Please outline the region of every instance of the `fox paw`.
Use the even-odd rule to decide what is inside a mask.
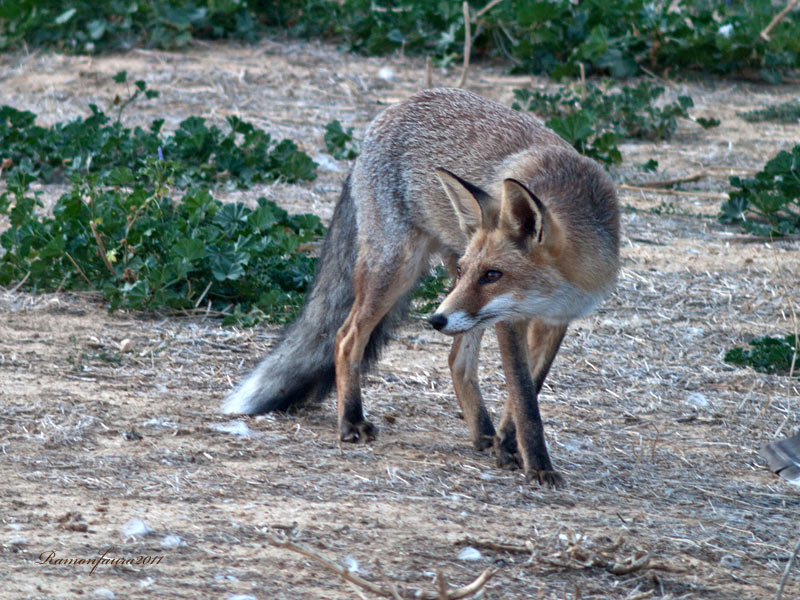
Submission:
[[[507,470],[514,470],[522,467],[522,460],[521,455],[517,452],[509,450],[505,444],[496,437],[494,441],[494,446],[493,448],[498,467]]]
[[[350,443],[366,443],[375,439],[377,435],[377,430],[375,426],[369,422],[363,420],[357,423],[346,422],[341,425],[340,432],[340,441]]]
[[[482,451],[484,450],[493,448],[494,444],[494,434],[483,434],[477,439],[473,439],[472,442],[473,448],[478,451]]]
[[[537,481],[541,485],[545,485],[550,488],[561,488],[565,487],[565,482],[562,476],[557,471],[551,470],[545,470],[531,469],[526,471],[525,476],[527,482]]]

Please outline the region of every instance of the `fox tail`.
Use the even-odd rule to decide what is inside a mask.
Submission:
[[[281,410],[310,401],[322,400],[335,385],[334,346],[337,332],[349,313],[354,302],[353,275],[358,249],[356,212],[348,178],[345,184],[323,244],[315,278],[299,318],[285,329],[279,342],[243,382],[233,389],[224,402],[221,412],[229,414],[256,414]],[[404,314],[405,302],[400,302],[376,327],[365,350],[362,367],[364,371],[377,360],[380,351],[387,341],[390,326]]]

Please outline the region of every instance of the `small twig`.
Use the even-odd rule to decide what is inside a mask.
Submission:
[[[643,592],[638,592],[633,595],[627,597],[625,600],[644,600],[653,596],[655,592],[655,589],[653,589]]]
[[[401,596],[400,596],[396,586],[390,581],[385,573],[382,568],[380,561],[376,560],[375,563],[376,568],[382,579],[384,583],[389,589],[391,596],[394,600],[402,600]]]
[[[616,575],[625,575],[648,567],[650,560],[650,554],[645,552],[638,558],[631,557],[630,561],[624,561],[621,563],[615,561],[611,564],[601,565],[609,572]]]
[[[794,376],[797,360],[800,353],[800,325],[791,294],[787,293],[787,298],[789,305],[793,326],[794,340],[794,350],[790,367],[788,384],[787,389],[790,387]],[[787,291],[789,289],[787,285]]]
[[[520,554],[530,554],[531,550],[525,546],[510,544],[500,543],[487,540],[479,540],[471,537],[467,537],[462,540],[457,542],[456,545],[466,545],[478,548],[482,548]]]
[[[430,56],[426,56],[426,64],[425,87],[429,88],[433,87],[432,82],[432,65]]]
[[[464,45],[464,56],[462,73],[459,81],[456,87],[463,88],[466,82],[470,62],[471,44],[471,31],[469,11],[469,6],[468,1],[464,0],[462,7],[463,9],[465,34]]]
[[[371,10],[375,12],[382,13],[398,13],[413,11],[412,7],[382,7],[378,6],[373,2],[371,6]]]
[[[100,236],[92,220],[89,221],[91,230],[98,246],[100,253],[101,258],[109,272],[110,272],[113,277],[115,274],[113,267],[108,259],[104,245]]]
[[[781,600],[781,599],[785,585],[794,562],[800,549],[800,538],[798,541],[787,564],[780,581],[780,584],[775,597],[775,600]]]
[[[83,271],[69,253],[65,251],[64,253],[65,255],[75,267],[80,275],[93,290],[94,286]]]
[[[353,590],[358,596],[361,600],[368,600],[367,598],[359,588],[353,583],[348,581],[348,583]]]
[[[655,424],[651,422],[650,424],[655,430],[656,434],[652,444],[651,451],[651,462],[655,462],[655,453],[657,445],[659,440],[660,432],[658,428]]]
[[[489,567],[482,572],[473,582],[448,593],[446,597],[449,600],[457,600],[477,594],[496,573],[497,569],[493,567]],[[427,598],[431,598],[429,595]]]
[[[773,17],[772,21],[761,31],[760,36],[763,40],[769,42],[770,40],[770,35],[772,31],[784,18],[788,13],[791,10],[797,5],[800,0],[790,0],[786,7]]]
[[[661,82],[673,88],[679,87],[671,80],[667,78],[659,76],[649,69],[640,64],[639,69],[652,78]]]
[[[386,597],[392,596],[390,592],[353,573],[348,569],[337,564],[304,545],[299,544],[292,542],[287,538],[281,538],[273,534],[271,540],[272,544],[281,547],[291,550],[316,561],[329,570],[337,574],[343,579],[375,594]]]
[[[726,238],[726,241],[737,243],[763,243],[767,240],[762,236],[758,236],[738,235]],[[795,241],[800,240],[800,234],[793,234],[791,235],[784,235],[779,238],[780,241]],[[773,241],[779,241],[777,239]]]
[[[667,180],[647,182],[632,182],[631,185],[638,186],[660,188],[668,188],[679,184],[696,181],[704,177],[708,174],[705,170],[701,170],[685,177],[681,177]]]
[[[329,570],[335,573],[348,582],[356,585],[376,595],[389,598],[397,598],[397,590],[385,589],[355,574],[348,569],[339,565],[308,547],[291,541],[283,535],[280,536],[273,534],[269,540],[273,545],[291,550],[316,561]],[[479,592],[493,576],[497,573],[497,569],[493,567],[488,567],[471,583],[451,591],[446,591],[443,597],[440,592],[421,590],[414,596],[425,600],[458,600],[469,597]],[[439,581],[444,581],[442,576]]]
[[[9,290],[12,294],[16,292],[25,283],[29,277],[31,273],[32,272],[28,271],[22,280],[15,285],[11,290]]]
[[[476,13],[473,19],[476,21],[487,12],[503,0],[492,0]]]
[[[583,62],[579,62],[580,75],[581,87],[581,99],[585,101],[587,93],[585,71],[585,67]]]
[[[689,196],[714,199],[726,199],[729,197],[727,193],[701,192],[680,191],[669,189],[663,189],[655,187],[636,186],[624,184],[617,186],[620,190],[658,194],[685,196]]]
[[[447,600],[447,585],[446,578],[442,571],[437,571],[437,577],[439,600]]]
[[[213,282],[213,280],[211,280],[206,287],[200,296],[195,304],[194,308],[197,309],[203,300],[210,288]]]

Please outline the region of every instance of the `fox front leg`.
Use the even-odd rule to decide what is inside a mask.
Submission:
[[[536,321],[530,326],[536,330],[529,334],[527,321],[501,322],[496,327],[509,394],[496,445],[499,463],[505,458],[509,462],[515,458],[514,451],[518,452],[527,481],[536,480],[551,487],[563,486],[563,478],[554,470],[547,450],[538,402],[538,394],[566,330],[566,326],[548,326]],[[536,340],[530,352],[529,339]]]
[[[495,435],[495,430],[488,412],[483,402],[478,382],[478,359],[483,329],[477,328],[460,335],[455,336],[448,361],[457,398],[464,418],[468,425],[473,446],[477,450],[484,450],[492,446]]]

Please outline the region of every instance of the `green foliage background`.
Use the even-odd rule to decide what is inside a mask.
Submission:
[[[560,78],[577,75],[579,62],[590,72],[625,78],[640,73],[642,67],[662,72],[698,70],[722,74],[752,72],[769,81],[778,81],[784,71],[800,66],[800,19],[787,18],[774,30],[768,42],[758,35],[778,9],[768,0],[732,0],[725,2],[706,0],[622,0],[614,3],[597,0],[504,0],[481,16],[473,27],[473,56],[501,60],[517,70]],[[255,40],[264,27],[287,30],[296,37],[338,39],[350,49],[373,55],[397,51],[428,53],[446,63],[458,58],[463,48],[464,25],[460,0],[203,0],[114,0],[107,2],[52,0],[22,0],[0,3],[0,49],[26,44],[55,46],[61,50],[88,53],[146,45],[164,48],[181,47],[193,38]],[[485,6],[484,0],[470,2],[473,16]]]
[[[137,99],[157,97],[144,81],[136,81],[132,94],[118,105],[116,120],[92,104],[90,116],[43,127],[36,124],[36,114],[0,105],[0,162],[7,173],[6,189],[0,196],[0,213],[8,216],[9,227],[0,234],[0,286],[22,281],[33,291],[60,289],[89,289],[102,293],[111,309],[190,310],[199,306],[226,315],[226,321],[250,326],[261,320],[289,321],[296,313],[313,278],[315,259],[302,248],[325,232],[318,216],[290,214],[262,197],[252,209],[238,203],[221,203],[213,198],[211,190],[220,185],[239,187],[280,179],[291,182],[315,179],[315,163],[290,140],[272,140],[269,134],[238,118],[229,117],[226,132],[198,117],[186,118],[170,136],[161,132],[163,120],[156,120],[147,129],[123,126],[122,111]],[[32,181],[50,182],[68,179],[72,189],[57,200],[51,216],[42,210],[38,195],[29,191]],[[118,84],[127,82],[125,71],[113,77]]]

